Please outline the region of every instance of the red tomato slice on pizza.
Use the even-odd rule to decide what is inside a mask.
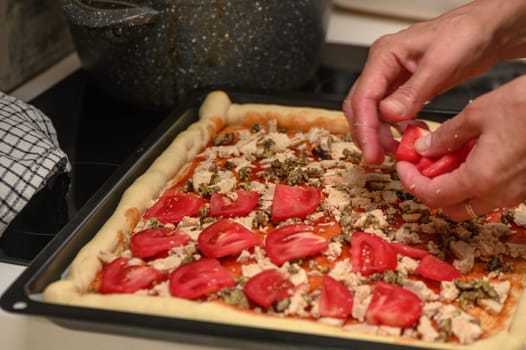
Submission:
[[[102,270],[101,283],[99,292],[104,294],[115,293],[133,293],[141,289],[147,289],[162,279],[162,274],[158,271],[145,265],[129,265],[129,258],[120,257],[115,259]]]
[[[168,227],[158,227],[156,228],[151,228],[135,233],[131,238],[129,247],[133,255],[140,258],[146,258],[154,256],[161,253],[166,252],[172,248],[185,244],[192,239],[187,234]]]
[[[436,281],[451,281],[461,276],[461,272],[453,266],[442,260],[430,254],[428,254],[420,261],[418,266],[415,271],[424,277]]]
[[[250,278],[246,283],[244,287],[244,292],[249,299],[256,304],[265,308],[269,308],[274,302],[290,297],[294,290],[294,286],[287,276],[276,270],[265,270]]]
[[[205,256],[213,258],[218,258],[241,253],[243,250],[251,248],[257,245],[261,244],[261,238],[241,224],[229,219],[221,219],[208,227],[199,234],[198,239],[198,245],[199,249]]]
[[[328,248],[328,242],[322,237],[316,234],[313,227],[305,224],[292,224],[280,227],[269,234],[265,241],[265,247],[267,254],[272,262],[279,266],[285,262],[291,260],[305,257],[315,255],[324,251]]]
[[[345,319],[349,316],[352,311],[353,305],[353,298],[352,294],[348,288],[340,282],[328,275],[324,275],[321,288],[319,303],[319,312],[321,317],[329,317]]]
[[[416,164],[420,160],[421,156],[414,148],[414,144],[418,138],[425,135],[429,133],[429,131],[423,128],[419,127],[415,125],[408,125],[405,130],[403,134],[399,145],[396,151],[395,155],[395,159],[399,161],[405,161],[410,162]]]
[[[358,272],[365,276],[369,275],[376,272],[381,272],[389,270],[395,270],[397,266],[397,257],[396,253],[388,242],[373,234],[359,231],[353,233],[351,239],[351,250],[350,248],[352,271],[354,272]]]
[[[226,195],[216,193],[212,194],[210,201],[210,216],[215,217],[229,217],[246,216],[255,208],[259,200],[259,195],[257,192],[244,190],[238,190],[234,192],[238,198],[235,201]]]
[[[321,190],[316,188],[308,187],[306,188],[281,184],[276,184],[272,205],[272,210],[271,215],[274,222],[282,221],[291,218],[304,218],[308,215],[314,212],[320,203],[321,199]]]
[[[186,193],[175,190],[168,190],[144,215],[144,219],[155,218],[163,223],[178,223],[186,216],[196,216],[198,213],[203,203],[203,199],[192,193]]]
[[[416,258],[420,259],[430,254],[429,253],[429,252],[423,249],[417,248],[404,243],[398,242],[391,242],[390,244],[393,249],[398,253],[412,258]]]
[[[423,307],[420,298],[412,292],[399,286],[381,281],[375,283],[373,295],[370,303],[367,309],[365,316],[367,323],[375,325],[383,325],[395,327],[406,328],[413,326],[421,316]]]
[[[218,260],[209,258],[203,258],[180,266],[171,273],[169,279],[169,289],[172,296],[188,299],[192,300],[208,294],[216,292],[226,287],[235,286],[235,281],[226,268],[222,266]]]

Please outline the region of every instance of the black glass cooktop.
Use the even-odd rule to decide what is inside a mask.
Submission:
[[[34,196],[25,208],[10,225],[0,239],[0,261],[27,264],[77,212],[128,156],[132,154],[167,115],[169,111],[150,110],[118,101],[101,93],[83,70],[78,70],[30,102],[42,110],[54,123],[62,149],[67,153],[72,165],[72,171],[68,174],[59,175],[48,182],[47,186]],[[325,95],[342,100],[360,72],[368,52],[366,47],[332,44],[328,44],[324,49],[321,66],[313,78],[295,92]],[[513,62],[500,65],[486,74],[456,87],[433,101],[428,107],[454,111],[458,111],[472,99],[519,75],[526,73],[526,62]]]

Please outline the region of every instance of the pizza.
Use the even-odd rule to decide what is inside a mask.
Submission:
[[[438,210],[431,210],[403,189],[394,170],[394,160],[387,157],[382,165],[371,167],[362,164],[360,149],[353,143],[343,112],[315,108],[260,104],[236,104],[221,90],[209,94],[201,106],[199,120],[182,133],[124,193],[115,211],[90,242],[79,251],[65,276],[47,287],[42,295],[45,302],[99,308],[326,336],[440,348],[504,346],[508,349],[525,347],[526,301],[524,295],[526,264],[526,205],[497,210],[479,218],[460,223],[452,222]]]

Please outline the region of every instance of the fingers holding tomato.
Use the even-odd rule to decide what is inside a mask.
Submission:
[[[433,165],[423,166],[400,162],[397,166],[399,177],[407,190],[422,200],[427,205],[434,208],[443,208],[445,213],[456,222],[473,218],[473,212],[468,212],[466,204],[470,203],[477,215],[484,215],[493,209],[514,206],[526,199],[526,164],[523,159],[526,149],[523,132],[526,127],[526,121],[522,112],[526,106],[526,99],[522,97],[526,82],[526,78],[521,77],[513,80],[492,91],[477,98],[467,105],[461,113],[446,122],[431,135],[426,136],[427,140],[420,139],[416,143],[421,154],[428,158],[442,157],[436,160]],[[436,175],[437,168],[448,170]],[[453,170],[461,158],[466,160]],[[445,151],[450,149],[458,153],[452,154]],[[471,145],[476,138],[476,146]],[[425,175],[432,177],[431,182]],[[470,154],[464,157],[465,152]]]

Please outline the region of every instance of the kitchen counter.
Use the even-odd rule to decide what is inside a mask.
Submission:
[[[99,350],[122,348],[131,349],[143,349],[147,348],[152,350],[173,349],[230,349],[233,345],[177,343],[107,334],[68,329],[51,322],[44,317],[33,317],[10,314],[0,310],[0,337],[3,349],[14,350],[39,349],[51,349],[58,350],[65,349],[90,350],[95,347]],[[356,13],[346,10],[339,9],[334,11],[329,24],[327,42],[364,45],[369,45],[379,36],[385,33],[397,31],[409,25],[412,21]],[[21,87],[8,93],[25,101],[29,101],[63,78],[79,68],[80,64],[76,55],[70,55],[56,65]],[[8,287],[24,270],[24,266],[5,263],[0,263],[0,294],[4,292]]]

